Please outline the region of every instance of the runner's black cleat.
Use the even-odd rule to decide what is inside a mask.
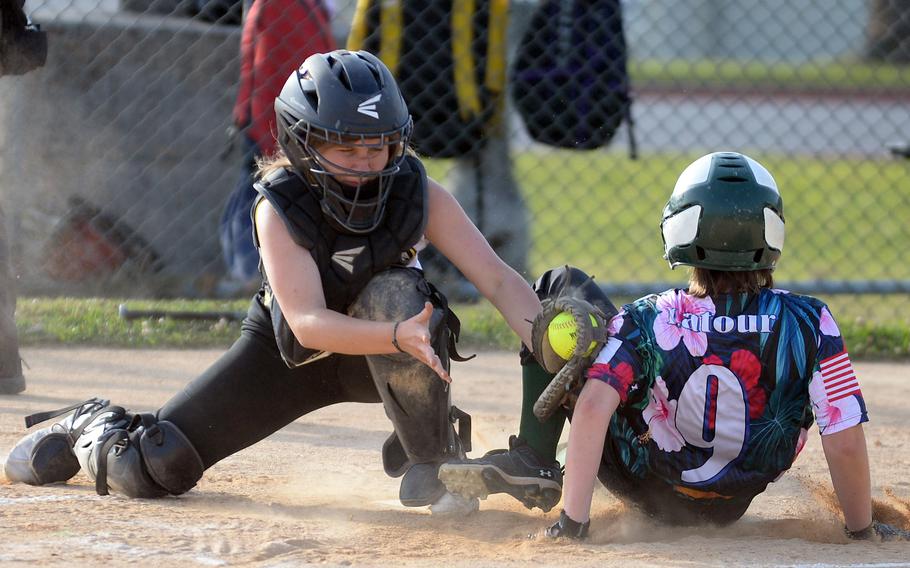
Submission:
[[[439,478],[446,486],[449,491],[468,497],[484,499],[490,494],[507,493],[521,502],[529,509],[537,507],[547,513],[560,502],[563,472],[558,462],[545,463],[525,441],[513,435],[509,440],[510,450],[492,450],[480,458],[459,460],[443,464],[439,471]]]

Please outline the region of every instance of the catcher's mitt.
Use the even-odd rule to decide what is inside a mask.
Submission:
[[[606,330],[608,321],[605,314],[585,300],[572,297],[559,297],[555,299],[545,299],[541,301],[542,309],[532,324],[532,345],[535,357],[545,370],[556,375],[534,405],[534,414],[543,422],[560,404],[594,359],[607,338]],[[548,328],[552,320],[563,311],[569,313],[575,321],[577,333],[576,345],[570,358],[566,360],[555,353],[548,340]],[[591,342],[595,343],[594,349],[589,351]]]

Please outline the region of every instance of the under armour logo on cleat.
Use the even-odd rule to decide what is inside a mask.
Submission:
[[[552,471],[548,470],[541,469],[540,471],[539,469],[539,476],[542,477],[550,479],[554,478],[553,477],[553,475]]]
[[[382,95],[381,93],[364,101],[358,105],[357,112],[371,117],[375,119],[379,119],[379,115],[376,109],[376,103],[378,103]]]

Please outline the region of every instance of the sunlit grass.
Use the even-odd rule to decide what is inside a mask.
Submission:
[[[20,300],[17,319],[21,342],[24,346],[55,345],[144,348],[162,347],[181,348],[216,347],[226,348],[240,335],[240,323],[233,321],[181,321],[164,318],[127,321],[118,316],[119,299],[27,298]],[[896,358],[910,358],[910,319],[875,322],[853,317],[840,319],[842,331],[852,354],[857,357]],[[455,305],[454,309],[462,320],[461,351],[464,356],[474,350],[504,349],[518,352],[519,340],[491,305],[483,301],[473,305]],[[135,309],[187,310],[204,311],[244,311],[248,305],[248,300],[229,301],[184,300],[136,301],[130,300],[129,305]],[[630,298],[614,298],[619,305]],[[840,306],[835,302],[832,306],[836,314]]]
[[[671,272],[663,260],[659,224],[662,209],[679,173],[696,155],[649,155],[632,162],[623,153],[550,151],[543,155],[531,151],[515,155],[513,168],[532,220],[528,276],[530,280],[549,268],[567,263],[580,266],[603,283],[660,282],[685,282],[685,271]],[[903,261],[910,238],[910,162],[883,160],[831,160],[756,155],[774,174],[784,196],[788,238],[776,276],[778,282],[814,280],[910,280],[910,264]],[[239,334],[239,322],[186,322],[167,319],[128,322],[119,318],[117,299],[24,298],[19,301],[17,321],[23,345],[54,344],[149,347],[154,346],[189,347],[229,345]],[[907,295],[823,297],[837,318],[852,354],[880,357],[910,357],[910,302]],[[518,340],[488,303],[483,303],[455,307],[463,321],[462,342],[470,349],[517,349]],[[216,310],[245,311],[250,300],[231,301],[161,300],[129,300],[133,308],[211,311]],[[451,161],[427,160],[429,175],[444,182]],[[615,298],[618,304],[632,298]]]
[[[712,88],[785,90],[790,89],[823,91],[851,91],[876,89],[880,91],[910,91],[910,67],[902,65],[877,64],[851,60],[829,61],[816,61],[800,64],[789,63],[714,59],[696,60],[632,60],[629,65],[630,80],[633,86],[669,86],[691,88]]]
[[[524,152],[515,156],[513,168],[532,220],[529,268],[533,276],[551,267],[567,263],[578,265],[607,282],[683,281],[686,275],[670,271],[662,257],[662,243],[659,228],[662,210],[679,174],[697,155],[648,155],[632,162],[624,153],[552,151],[546,153]],[[786,248],[775,276],[781,281],[832,280],[910,279],[910,263],[898,261],[910,240],[910,177],[910,162],[889,160],[827,160],[819,158],[754,155],[773,173],[784,197],[787,232]],[[450,162],[441,160],[428,160],[430,174],[444,182]]]

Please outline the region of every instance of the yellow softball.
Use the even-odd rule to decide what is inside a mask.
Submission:
[[[562,312],[552,319],[547,329],[547,336],[549,344],[555,353],[562,358],[568,360],[574,352],[577,341],[577,328],[575,320],[569,312]],[[589,356],[596,346],[596,342],[592,341],[585,355]],[[596,319],[591,315],[589,315],[593,326],[597,327]]]

